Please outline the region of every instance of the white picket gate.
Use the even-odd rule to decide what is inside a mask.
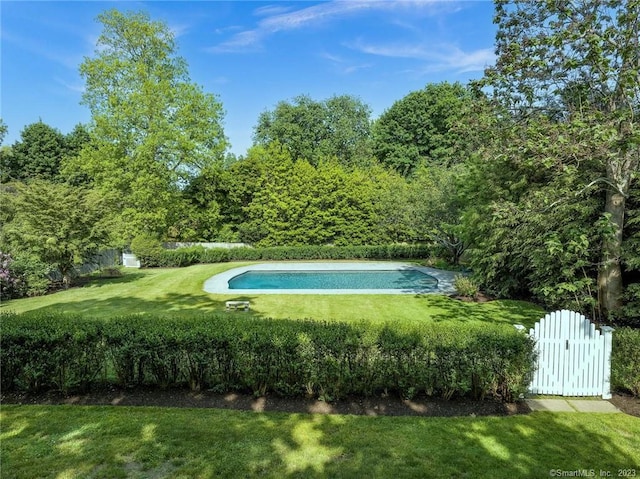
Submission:
[[[612,336],[613,328],[603,326],[600,331],[596,330],[595,325],[580,313],[566,310],[546,314],[528,333],[535,339],[538,356],[537,365],[529,389],[532,394],[541,394],[571,396],[601,396],[605,399],[611,398],[610,387],[610,371]]]
[[[123,253],[122,256],[122,262],[123,266],[128,267],[139,268],[141,267],[141,263],[134,254],[128,253]]]

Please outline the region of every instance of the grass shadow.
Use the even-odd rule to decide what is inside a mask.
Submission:
[[[236,311],[226,312],[225,299],[214,299],[204,293],[199,295],[175,293],[169,293],[152,300],[124,296],[83,300],[66,303],[55,303],[31,309],[24,314],[55,313],[79,314],[89,317],[104,318],[140,314],[144,315],[173,316],[192,316],[196,314],[219,313],[235,314]],[[249,314],[253,317],[262,317],[263,315],[256,311],[250,309]],[[255,297],[243,296],[241,300],[249,301],[253,304]],[[247,314],[242,310],[237,312]]]
[[[123,477],[132,475],[150,477],[235,477],[304,478],[419,477],[527,478],[548,477],[558,471],[585,471],[585,476],[601,477],[600,471],[608,472],[607,477],[615,477],[620,469],[637,469],[640,459],[636,438],[640,435],[640,419],[621,414],[599,415],[580,413],[534,413],[522,416],[433,418],[344,416],[309,414],[262,413],[219,410],[171,409],[139,407],[9,406],[3,412],[3,468],[16,479],[36,477],[44,470],[57,477]]]
[[[416,298],[428,298],[434,307],[430,319],[436,322],[449,322],[453,319],[462,322],[478,322],[514,324],[522,324],[526,327],[532,327],[545,313],[544,309],[531,303],[512,300],[497,300],[480,304],[471,302],[466,302],[446,296],[430,295],[416,295]]]
[[[119,284],[125,284],[132,283],[146,276],[142,273],[128,273],[121,276],[87,276],[79,278],[74,282],[73,288],[98,288],[110,285]]]

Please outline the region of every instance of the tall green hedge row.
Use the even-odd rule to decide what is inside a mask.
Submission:
[[[613,389],[625,391],[632,393],[635,397],[640,397],[640,329],[636,329],[628,327],[615,328],[613,335],[612,354],[611,383]]]
[[[65,391],[86,390],[95,385],[113,382],[121,386],[148,385],[163,387],[189,387],[194,390],[241,391],[262,395],[269,393],[290,397],[304,395],[330,400],[352,395],[372,395],[387,391],[409,397],[419,394],[449,398],[459,396],[480,398],[490,394],[510,401],[526,389],[534,361],[533,341],[510,326],[436,323],[407,327],[392,325],[378,326],[310,321],[260,319],[221,313],[188,319],[178,319],[141,316],[120,317],[107,320],[55,315],[5,315],[2,319],[0,356],[3,390],[35,391],[55,389]]]
[[[414,258],[412,259],[428,258],[432,252],[432,247],[425,245],[380,245],[378,246],[308,246],[255,248],[243,247],[227,249],[221,248],[207,249],[201,246],[186,247],[172,250],[156,248],[140,248],[138,251],[134,250],[143,267],[181,267],[201,263],[215,263],[231,261],[274,260],[317,260],[384,259],[384,260]]]

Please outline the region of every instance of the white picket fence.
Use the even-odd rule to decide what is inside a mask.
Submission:
[[[538,356],[537,365],[529,389],[532,394],[575,396],[601,396],[605,399],[611,398],[610,387],[611,353],[613,328],[605,326],[601,327],[601,331],[596,330],[595,325],[580,313],[566,310],[546,314],[528,333],[535,339]]]

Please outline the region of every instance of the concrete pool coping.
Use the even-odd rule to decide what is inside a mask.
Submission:
[[[460,272],[452,272],[408,263],[392,262],[267,262],[243,266],[231,269],[213,276],[205,281],[203,289],[208,293],[219,294],[249,295],[254,294],[446,294],[455,294],[454,277]],[[438,280],[438,286],[435,290],[431,289],[410,288],[402,289],[252,289],[229,289],[228,281],[236,276],[249,271],[354,271],[352,270],[365,271],[396,270],[417,270],[429,275]]]

